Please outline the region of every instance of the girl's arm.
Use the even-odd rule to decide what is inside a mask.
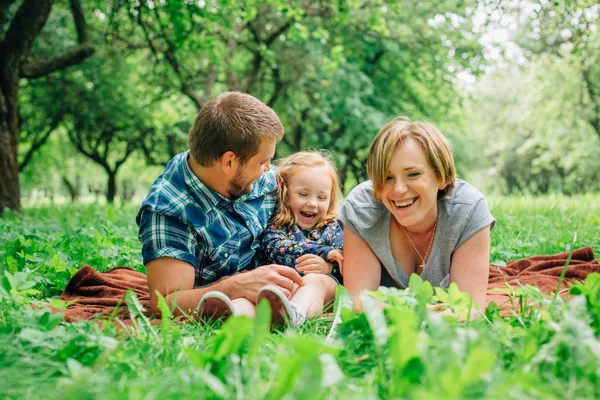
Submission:
[[[305,255],[297,258],[297,263],[296,268],[299,272],[310,273],[332,274],[338,282],[343,282],[342,273],[343,259],[343,255],[342,251],[344,239],[343,231],[340,225],[335,221],[328,224],[328,225],[319,238],[312,238],[321,243],[327,243],[327,245],[317,245],[309,243],[304,243],[307,247]]]
[[[490,227],[487,226],[466,240],[453,254],[450,275],[450,282],[455,282],[459,287],[463,291],[470,294],[474,301],[479,307],[481,311],[485,311],[486,301],[486,297],[489,274],[490,242]]]
[[[296,237],[298,245],[305,251],[301,254],[313,254],[318,256],[329,263],[335,260],[328,258],[329,253],[334,250],[342,250],[344,243],[344,237],[342,228],[336,221],[332,221],[321,234],[319,238],[312,238],[310,242],[306,242],[304,237]],[[325,244],[315,244],[314,241],[318,241]]]
[[[325,259],[327,255],[333,248],[329,246],[308,243],[303,240],[291,240],[285,233],[285,228],[279,228],[268,226],[262,234],[261,243],[263,251],[267,257],[269,262],[282,265],[286,265],[292,267],[296,267],[296,258],[306,254],[312,254],[317,255]]]

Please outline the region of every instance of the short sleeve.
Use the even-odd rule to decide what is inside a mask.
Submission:
[[[467,217],[467,221],[459,237],[456,248],[460,246],[476,233],[488,226],[493,229],[496,221],[489,211],[488,204],[484,197],[481,197],[473,206],[470,213]]]
[[[354,233],[359,234],[359,231],[357,226],[358,218],[353,203],[348,198],[342,205],[339,212],[338,219],[342,226],[347,227]]]
[[[197,260],[196,254],[197,246],[197,242],[191,230],[191,228],[176,218],[170,217],[147,210],[143,210],[140,215],[139,220],[139,237],[142,247],[143,264],[146,264],[155,259],[163,257],[169,257],[187,262],[195,268]]]
[[[353,189],[341,206],[338,219],[342,226],[347,227],[353,232],[362,237],[363,237],[379,223],[384,211],[384,206],[374,198],[372,191],[372,183],[368,181],[360,184]]]

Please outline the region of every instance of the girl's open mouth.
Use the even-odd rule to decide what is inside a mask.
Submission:
[[[315,217],[318,214],[316,213],[300,211],[300,213],[303,217],[311,219]]]

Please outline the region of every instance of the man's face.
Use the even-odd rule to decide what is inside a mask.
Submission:
[[[238,165],[234,176],[229,182],[228,192],[231,199],[235,199],[252,192],[254,181],[261,177],[263,173],[270,170],[272,157],[274,157],[276,142],[275,140],[264,139],[261,144],[257,153],[243,164]]]

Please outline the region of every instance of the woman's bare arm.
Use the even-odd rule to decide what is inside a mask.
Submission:
[[[461,245],[454,253],[451,267],[450,278],[450,282],[455,282],[462,291],[470,294],[474,301],[479,307],[484,312],[486,304],[486,296],[489,274],[490,242],[490,228],[489,226],[476,233]]]
[[[379,287],[381,279],[381,263],[371,248],[365,240],[346,227],[344,229],[344,272],[343,277],[345,286],[353,297],[357,297],[363,290],[375,290]]]

